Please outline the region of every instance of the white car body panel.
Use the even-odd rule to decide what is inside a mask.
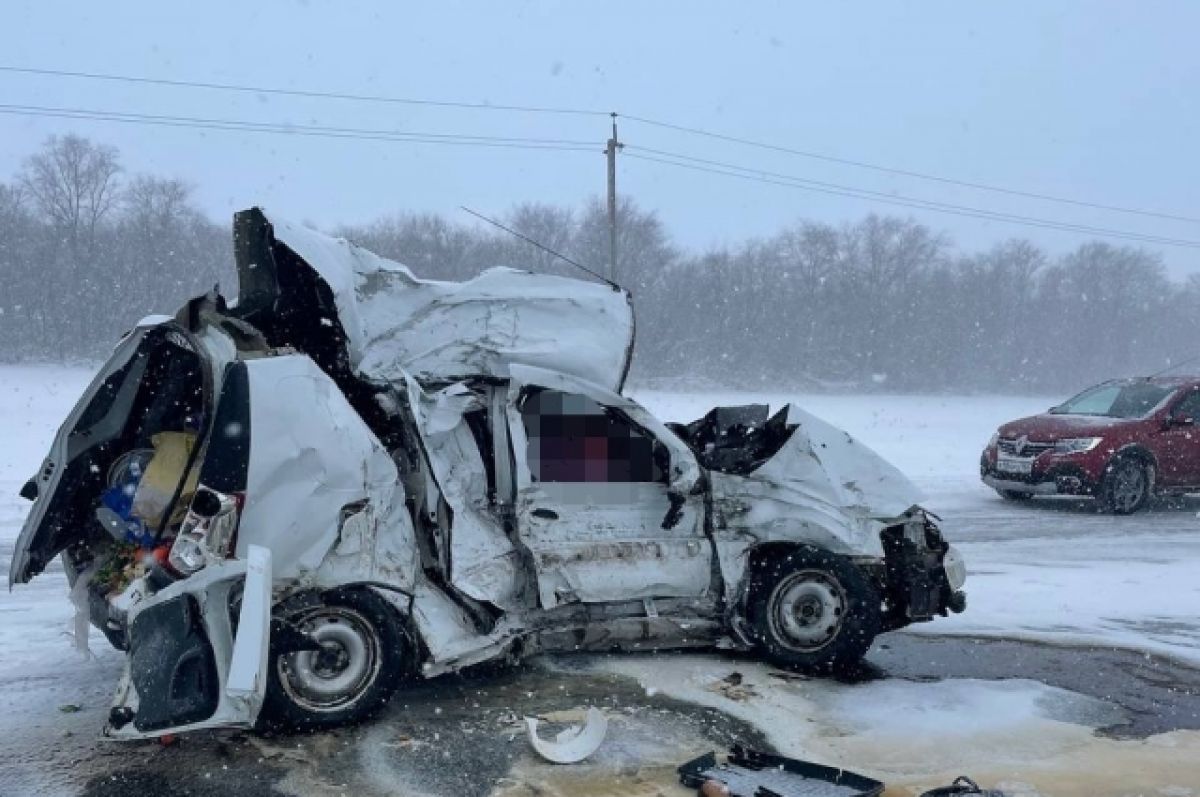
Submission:
[[[417,563],[415,537],[397,470],[389,454],[351,406],[333,381],[305,355],[289,355],[247,360],[251,402],[251,439],[246,500],[239,529],[237,556],[244,556],[249,545],[261,545],[274,551],[277,580],[329,587],[356,581],[381,580],[411,591]]]

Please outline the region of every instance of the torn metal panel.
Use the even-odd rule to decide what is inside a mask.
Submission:
[[[521,608],[519,600],[525,580],[522,569],[522,557],[506,533],[489,500],[487,472],[479,446],[465,418],[467,412],[483,410],[482,400],[460,383],[428,394],[411,377],[407,380],[409,403],[423,437],[424,449],[441,497],[453,512],[453,519],[443,521],[450,525],[442,535],[442,544],[449,547],[449,574],[452,585],[472,598],[508,610]]]
[[[768,419],[765,407],[728,408],[728,412],[713,411],[700,420],[681,428],[696,445],[702,445],[711,465],[718,459],[725,469],[709,471],[712,500],[712,529],[718,560],[729,598],[742,580],[747,563],[746,553],[757,544],[773,541],[800,542],[849,556],[883,558],[881,532],[887,523],[899,518],[920,501],[920,493],[905,476],[857,439],[792,404]]]
[[[313,585],[337,586],[351,581],[384,580],[402,589],[411,589],[417,564],[414,534],[395,463],[334,382],[308,358],[300,354],[247,360],[253,440],[249,454],[246,500],[241,519],[237,552],[240,557],[251,543],[269,547],[275,555],[277,578]]]
[[[597,283],[495,267],[461,283],[418,279],[403,265],[378,256],[343,239],[332,238],[253,209],[237,215],[241,309],[251,313],[251,321],[284,298],[292,316],[308,315],[308,324],[326,324],[328,340],[336,338],[335,322],[342,330],[348,363],[358,374],[381,381],[400,382],[408,374],[427,379],[489,374],[506,376],[510,363],[522,363],[555,369],[619,389],[628,368],[634,331],[631,300],[628,292]],[[322,301],[302,292],[306,281],[288,270],[309,267],[329,292],[335,308],[321,307]],[[282,256],[275,247],[282,246],[298,260]],[[294,326],[304,321],[277,319]],[[314,337],[319,328],[305,334]]]

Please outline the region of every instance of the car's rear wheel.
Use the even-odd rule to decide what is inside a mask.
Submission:
[[[1149,500],[1152,488],[1152,469],[1137,457],[1123,456],[1114,459],[1107,468],[1099,493],[1099,498],[1104,509],[1114,514],[1122,515],[1131,514],[1143,508]]]
[[[285,618],[292,627],[319,645],[321,649],[281,650],[273,647],[270,654],[267,691],[261,716],[265,727],[284,727],[303,730],[328,728],[365,719],[384,705],[409,671],[412,649],[396,614],[384,600],[368,589],[346,589],[322,594],[320,603],[292,612]]]
[[[835,673],[852,669],[865,655],[882,626],[881,600],[877,589],[859,568],[843,557],[805,545],[764,562],[755,573],[747,601],[747,620],[762,653],[771,661],[781,666],[812,672]]]

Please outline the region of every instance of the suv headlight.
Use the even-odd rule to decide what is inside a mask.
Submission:
[[[1085,438],[1072,438],[1057,440],[1054,447],[1055,452],[1060,454],[1071,453],[1080,453],[1090,451],[1096,448],[1102,441],[1102,437],[1089,437]]]
[[[168,562],[176,571],[185,576],[193,574],[207,565],[210,560],[217,561],[227,558],[233,553],[240,512],[240,503],[237,495],[228,495],[201,487],[197,491],[190,508],[182,523],[168,556]]]

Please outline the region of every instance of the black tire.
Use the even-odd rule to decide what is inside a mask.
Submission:
[[[843,557],[807,545],[761,563],[752,578],[746,606],[746,618],[762,654],[769,660],[782,667],[823,674],[838,674],[852,671],[865,655],[882,627],[881,599],[878,590],[862,570]]]
[[[1033,499],[1033,494],[1030,492],[1010,490],[1002,490],[998,489],[997,492],[1002,498],[1012,501],[1027,501]]]
[[[1139,458],[1131,456],[1118,456],[1113,459],[1107,467],[1098,495],[1103,510],[1118,515],[1132,514],[1143,508],[1148,502],[1151,494],[1153,477],[1152,468]]]
[[[322,594],[320,603],[294,612],[284,618],[293,626],[324,643],[322,651],[286,651],[272,646],[268,659],[268,684],[258,727],[268,729],[317,730],[358,722],[375,713],[388,701],[400,683],[412,674],[413,646],[401,626],[398,614],[379,596],[368,589],[342,589]]]

